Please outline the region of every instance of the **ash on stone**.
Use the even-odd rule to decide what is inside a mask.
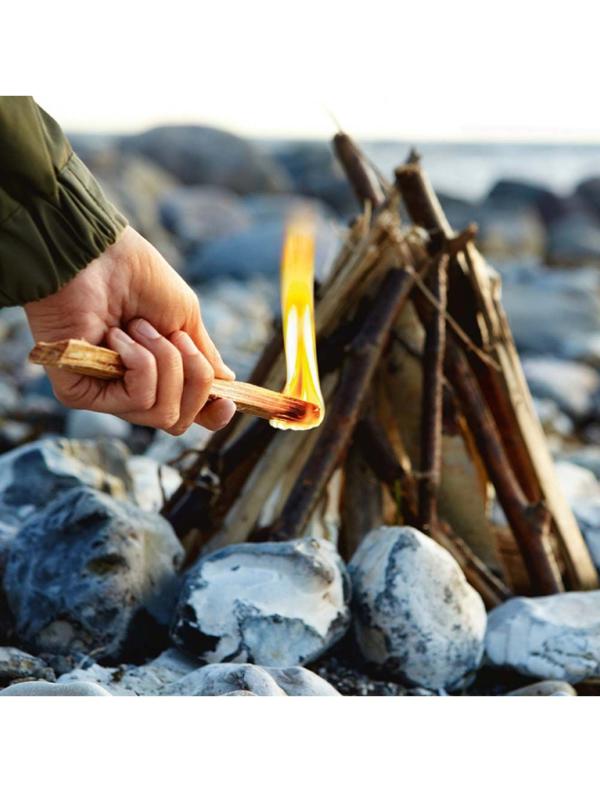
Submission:
[[[288,542],[232,545],[202,558],[189,573],[178,603],[172,634],[176,644],[205,662],[251,662],[263,665],[282,666],[302,664],[314,659],[341,638],[349,624],[349,582],[343,563],[330,542],[313,539],[302,539]]]

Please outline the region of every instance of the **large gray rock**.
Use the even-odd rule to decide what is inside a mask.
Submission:
[[[585,209],[574,208],[574,209],[553,223],[548,230],[547,260],[550,265],[564,267],[570,267],[590,265],[597,266],[600,262],[600,224],[597,218]]]
[[[239,232],[249,227],[251,220],[250,214],[239,197],[231,191],[209,186],[177,187],[164,196],[160,205],[162,219],[167,228],[177,236],[187,250],[199,244],[215,238]]]
[[[576,420],[582,420],[592,415],[598,409],[598,397],[600,389],[600,374],[591,367],[583,363],[541,356],[523,358],[523,369],[532,394],[539,398],[549,398],[571,417]]]
[[[127,501],[120,502],[89,488],[80,487],[67,490],[45,509],[32,515],[10,545],[4,580],[4,586],[19,641],[36,651],[55,654],[92,653],[99,659],[126,656],[147,656],[164,640],[176,593],[176,572],[182,558],[182,549],[169,523],[158,515],[147,513]]]
[[[166,690],[166,695],[219,696],[247,692],[260,696],[335,696],[340,695],[333,686],[311,671],[301,667],[278,668],[236,663],[224,663],[207,665],[187,675]]]
[[[303,664],[319,656],[343,635],[349,623],[349,585],[344,565],[330,542],[313,539],[303,539],[289,542],[232,545],[204,557],[190,570],[180,596],[171,636],[177,645],[206,662],[236,661],[276,666]]]
[[[41,681],[19,682],[0,691],[0,696],[62,696],[109,696],[111,694],[100,686],[89,682],[76,682],[68,684],[64,684]]]
[[[535,598],[518,597],[510,600],[497,607],[489,614],[486,636],[486,650],[490,663],[499,666],[508,666],[526,675],[543,679],[552,679],[576,683],[586,678],[600,675],[600,591],[570,592]]]
[[[244,280],[258,275],[270,278],[276,278],[279,272],[285,225],[281,218],[253,224],[249,229],[210,241],[201,247],[197,254],[190,257],[187,262],[186,274],[191,280],[196,282],[214,278],[228,277]],[[316,225],[315,274],[321,281],[340,246],[340,235],[332,222],[318,217]]]
[[[163,225],[160,213],[160,200],[178,184],[173,176],[150,159],[120,151],[114,144],[95,152],[86,151],[84,158],[108,197],[128,219],[129,223],[158,249],[171,265],[179,267],[179,254],[173,237]]]
[[[0,648],[0,688],[14,682],[14,681],[28,679],[36,679],[48,681],[55,681],[55,676],[54,672],[44,661],[25,652],[15,647],[6,646]]]
[[[46,506],[65,489],[85,485],[107,492],[116,497],[125,497],[131,483],[127,469],[128,450],[117,440],[77,441],[60,438],[53,438],[37,441],[20,447],[0,457],[0,520],[10,525],[19,526],[30,515]]]
[[[514,268],[503,271],[503,301],[517,345],[522,351],[537,355],[549,355],[580,360],[600,360],[600,356],[594,359],[594,350],[600,343],[600,272],[595,268],[585,268],[567,271],[551,271],[540,267]]]
[[[454,689],[464,684],[468,676],[478,668],[482,657],[486,620],[485,608],[479,594],[468,584],[460,567],[448,552],[428,537],[411,527],[384,526],[369,533],[360,544],[349,566],[353,589],[354,628],[359,649],[366,660],[385,672],[430,689]]]
[[[257,146],[233,134],[217,129],[204,126],[189,125],[185,126],[164,126],[122,139],[122,148],[126,151],[136,153],[156,163],[185,185],[214,185],[242,194],[258,192],[283,191],[289,187],[289,181],[281,167]]]
[[[272,154],[288,173],[295,192],[316,198],[333,208],[338,214],[344,217],[355,215],[359,207],[352,190],[329,144],[321,141],[307,142],[276,144],[272,150]]]

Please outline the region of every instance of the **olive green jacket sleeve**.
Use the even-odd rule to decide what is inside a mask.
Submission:
[[[19,305],[48,296],[56,291],[115,241],[126,226],[126,220],[108,201],[92,175],[75,154],[58,124],[29,97],[0,97],[0,306]]]

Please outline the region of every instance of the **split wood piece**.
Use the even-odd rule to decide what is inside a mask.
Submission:
[[[369,387],[395,319],[408,298],[415,279],[404,269],[394,269],[389,271],[381,283],[362,329],[349,349],[333,402],[330,406],[316,445],[273,528],[274,535],[280,539],[287,539],[299,535],[304,529],[330,478],[346,452],[366,398]]]
[[[122,378],[126,371],[117,352],[93,345],[81,340],[69,339],[55,342],[38,342],[30,354],[29,358],[31,362],[105,380],[114,380]],[[318,416],[320,407],[302,400],[289,397],[249,383],[215,379],[211,386],[209,399],[225,398],[234,401],[238,410],[265,419],[275,418],[296,421]]]
[[[434,264],[428,278],[428,285],[439,307],[431,309],[424,321],[425,339],[423,354],[423,380],[421,422],[421,446],[418,527],[425,532],[429,533],[438,520],[438,496],[441,478],[442,452],[443,364],[445,354],[446,338],[447,270],[449,257],[443,253]]]
[[[548,541],[550,515],[542,504],[533,505],[528,502],[511,467],[492,416],[479,388],[477,381],[469,366],[465,353],[454,343],[447,343],[445,363],[447,373],[494,487],[499,501],[514,532],[536,594],[553,594],[564,590],[559,570]]]
[[[486,396],[512,467],[524,493],[531,503],[543,498],[551,513],[553,525],[559,538],[571,587],[577,589],[596,589],[600,584],[593,562],[575,518],[560,488],[542,427],[535,411],[506,315],[499,296],[499,282],[490,278],[488,267],[472,241],[467,241],[464,251],[456,256],[452,273],[462,272],[456,280],[461,290],[456,302],[464,309],[455,318],[459,321],[466,318],[474,343],[479,346],[483,343],[487,351],[493,355],[499,365],[500,371],[485,365],[478,359],[472,358],[472,368]],[[433,231],[442,231],[448,239],[452,238],[452,229],[417,156],[412,161],[396,170],[396,182],[413,221]],[[472,310],[464,310],[465,305],[472,306]]]

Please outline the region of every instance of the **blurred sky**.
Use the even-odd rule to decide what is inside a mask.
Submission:
[[[254,136],[323,137],[333,132],[330,110],[345,128],[357,137],[448,140],[565,140],[600,141],[600,112],[597,105],[598,31],[592,1],[493,0],[438,2],[303,0],[200,1],[104,0],[85,4],[58,0],[44,4],[11,4],[0,50],[0,61],[13,93],[30,92],[70,131],[134,131],[158,123],[187,122],[209,123]]]

